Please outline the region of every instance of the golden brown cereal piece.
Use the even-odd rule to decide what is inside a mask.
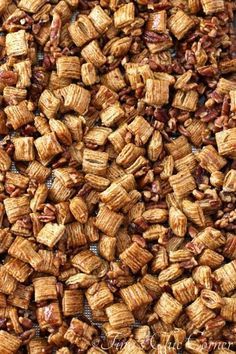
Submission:
[[[41,352],[43,351],[47,353],[48,349],[49,350],[50,346],[45,338],[37,337],[38,338],[34,338],[29,341],[27,348],[29,350],[29,354],[36,354],[41,351]],[[66,354],[68,354],[67,352]]]
[[[166,32],[167,22],[167,14],[165,10],[161,10],[163,11],[154,12],[149,14],[149,18],[147,22],[147,29],[150,31],[152,31],[160,33],[164,33]]]
[[[159,131],[155,130],[152,135],[148,145],[148,156],[151,161],[156,161],[162,152],[163,146],[162,136]]]
[[[15,150],[14,151],[14,159],[17,161],[33,161],[35,157],[34,148],[34,139],[31,137],[19,137],[17,138],[13,138],[12,141],[14,145]]]
[[[146,92],[144,100],[149,105],[153,105],[162,106],[168,103],[169,99],[169,84],[168,82],[163,80],[159,80],[147,79],[146,84]]]
[[[39,250],[38,255],[39,255],[41,260],[42,260],[38,267],[38,270],[42,272],[56,276],[58,276],[59,272],[59,268],[60,264],[59,264],[57,256],[51,251],[45,250]]]
[[[29,307],[33,292],[33,288],[30,284],[30,286],[26,286],[21,284],[18,284],[16,290],[8,296],[8,303],[12,306],[18,307],[21,309],[27,310]]]
[[[208,354],[209,352],[207,348],[205,349],[201,342],[197,340],[189,339],[185,344],[185,349],[186,349],[188,353],[195,353],[204,354]],[[214,352],[215,354],[215,351]]]
[[[236,135],[236,128],[231,128],[233,129],[229,129],[216,133],[216,141],[219,154],[223,156],[226,156],[234,158],[236,155],[235,151]]]
[[[134,339],[130,338],[126,343],[123,349],[119,350],[118,354],[130,354],[135,353],[140,354],[144,354],[145,352],[140,346]]]
[[[211,269],[215,269],[220,267],[222,264],[224,260],[224,257],[218,253],[212,250],[208,249],[207,249],[203,251],[198,260],[199,261],[199,265],[208,265]]]
[[[130,311],[132,311],[136,310],[142,306],[149,304],[152,300],[151,296],[149,295],[144,286],[140,283],[136,283],[120,290],[120,294],[122,298],[128,307]]]
[[[142,155],[144,155],[145,152],[143,148],[139,147],[132,143],[126,144],[119,154],[116,159],[117,164],[121,165],[125,168],[130,166],[133,163]]]
[[[87,242],[86,236],[82,226],[81,223],[77,222],[73,222],[66,225],[66,233],[67,239],[66,237],[67,243],[67,248],[76,248],[76,247],[85,245]]]
[[[40,231],[37,236],[37,241],[49,247],[50,248],[54,247],[55,244],[60,240],[63,235],[65,231],[65,226],[63,225],[59,225],[55,223],[47,223]]]
[[[144,84],[146,84],[148,78],[149,79],[154,79],[154,75],[149,65],[142,65],[135,63],[127,63],[125,66],[126,73],[128,77],[132,89],[137,89],[143,87]]]
[[[135,137],[135,141],[137,144],[138,145],[142,145],[146,143],[151,135],[153,131],[153,129],[147,121],[141,116],[137,116],[127,127],[127,128]]]
[[[11,160],[8,154],[1,148],[0,149],[0,170],[2,171],[6,171],[10,169],[11,165]]]
[[[103,232],[109,236],[115,236],[122,223],[124,218],[122,214],[119,214],[111,210],[107,207],[106,206],[102,206],[99,210],[97,217],[96,216],[95,226]]]
[[[164,209],[153,208],[153,209],[146,210],[142,215],[144,219],[145,220],[150,223],[162,223],[166,221],[168,217],[168,211]]]
[[[105,152],[95,151],[88,149],[84,149],[83,154],[83,171],[86,173],[91,173],[96,174],[100,176],[104,176],[105,178],[108,162],[108,154]]]
[[[185,13],[184,11],[180,10],[178,10],[175,14],[170,17],[168,21],[168,25],[170,30],[175,36],[178,40],[182,39],[191,28],[194,27],[195,24],[192,18]]]
[[[219,284],[222,295],[228,294],[228,293],[236,288],[236,260],[226,264],[219,268],[213,273],[217,281],[219,281],[220,285]]]
[[[108,87],[111,90],[117,92],[123,89],[126,85],[124,78],[119,68],[117,68],[115,69],[110,71],[106,74],[101,77],[101,81],[103,85]],[[112,99],[113,101],[114,96],[115,95],[112,95],[113,97],[109,99]],[[107,105],[108,101],[106,104]],[[113,103],[115,102],[111,102]]]
[[[190,134],[190,141],[197,147],[201,145],[203,140],[203,135],[205,131],[206,127],[205,123],[198,119],[192,119],[191,123],[186,127],[186,129]]]
[[[193,303],[186,308],[186,312],[190,320],[190,321],[187,326],[188,329],[194,328],[201,329],[208,320],[212,319],[217,316],[216,315],[212,310],[205,306],[201,299],[201,297],[198,297]]]
[[[34,278],[33,281],[35,298],[35,302],[41,302],[49,300],[57,300],[56,278],[52,276],[50,277],[46,277]]]
[[[32,13],[37,13],[42,6],[46,3],[46,0],[27,0],[21,0],[18,5],[22,10]]]
[[[44,330],[59,326],[62,324],[62,318],[60,308],[58,302],[53,302],[49,304],[48,305],[37,308],[36,313],[38,323],[41,330]]]
[[[125,112],[124,111],[120,106],[120,105],[116,103],[107,107],[103,110],[100,113],[102,124],[108,127],[112,127],[113,126],[120,121],[125,116]]]
[[[197,165],[197,162],[194,154],[192,152],[184,157],[177,160],[175,160],[174,165],[177,171],[179,172],[186,169],[187,171],[188,169],[191,173],[196,169]]]
[[[10,294],[16,289],[17,285],[17,280],[12,276],[8,273],[4,266],[0,266],[0,291],[5,294]]]
[[[154,310],[163,321],[164,323],[168,324],[172,324],[180,314],[182,310],[182,305],[175,299],[172,296],[167,293],[163,293],[154,308]]]
[[[188,219],[198,226],[202,227],[205,226],[205,217],[203,211],[200,204],[197,201],[195,202],[194,203],[186,199],[184,199],[182,203],[182,206],[184,214],[186,215]]]
[[[87,274],[89,274],[101,266],[101,259],[97,256],[90,250],[84,250],[75,255],[72,259],[72,262],[73,266],[74,266],[83,272]]]
[[[88,16],[92,22],[93,22],[94,26],[99,33],[103,33],[107,31],[108,27],[111,25],[112,21],[112,20],[102,8],[102,7],[98,5],[96,6],[95,6],[89,14],[89,16]]]
[[[112,183],[107,189],[100,194],[100,197],[101,201],[105,203],[111,209],[116,211],[122,208],[130,202],[130,198],[127,192],[120,184]]]
[[[101,146],[105,145],[105,144],[107,141],[108,137],[112,130],[110,128],[102,127],[98,127],[94,126],[96,127],[92,127],[84,137],[84,139],[83,139],[86,144],[91,144]]]
[[[215,13],[224,11],[224,0],[214,0],[216,1],[210,0],[200,0],[203,8],[203,10],[207,15]]]
[[[46,166],[51,161],[53,157],[62,152],[62,150],[61,146],[58,141],[54,132],[43,135],[42,137],[37,138],[34,142],[36,148],[39,155],[40,160],[43,165]]]
[[[230,100],[231,104],[230,107],[232,112],[236,112],[236,90],[232,90],[231,92],[230,90]]]
[[[20,30],[20,31],[12,33],[8,33],[6,37],[6,47],[7,55],[10,56],[23,56],[27,54],[28,50],[28,46],[27,35],[25,30]]]
[[[120,7],[114,14],[114,24],[116,28],[122,28],[130,24],[134,21],[135,13],[134,3],[129,3]]]
[[[131,246],[127,248],[124,252],[119,255],[120,259],[122,260],[124,264],[128,266],[132,271],[134,273],[138,272],[139,270],[153,258],[152,254],[148,251],[139,246],[138,243],[134,242]]]
[[[220,247],[225,244],[226,240],[223,234],[218,230],[212,227],[207,227],[202,231],[198,233],[196,238],[192,241],[194,242],[202,244],[207,248],[214,250]]]
[[[191,90],[187,92],[183,92],[185,91],[178,90],[175,95],[172,105],[173,107],[186,111],[193,112],[191,111],[196,111],[197,107],[198,98],[198,94],[197,91]]]
[[[176,236],[183,237],[185,236],[187,229],[187,220],[186,216],[182,213],[182,211],[175,207],[171,207],[169,211],[169,222],[171,229]]]
[[[235,322],[236,318],[236,311],[235,313],[236,307],[236,298],[226,298],[226,297],[222,299],[223,303],[223,305],[221,308],[221,316],[226,320],[231,322]]]
[[[217,84],[216,92],[223,95],[225,94],[229,94],[231,90],[232,91],[236,89],[236,85],[234,81],[228,80],[224,78],[220,78],[220,79]]]
[[[185,136],[181,136],[176,139],[165,145],[165,146],[170,154],[172,155],[175,161],[180,159],[184,157],[190,153],[192,152],[191,146]]]
[[[97,75],[95,66],[91,63],[83,63],[81,67],[81,76],[83,83],[87,86],[93,85],[94,84],[98,81],[98,77]]]
[[[17,105],[12,105],[7,106],[4,110],[7,116],[7,122],[14,128],[12,129],[17,129],[24,125],[33,121],[34,120],[34,116],[32,112],[28,109],[26,101],[22,101]]]
[[[70,187],[71,188],[67,188],[64,183],[62,183],[60,179],[56,178],[55,178],[49,191],[49,197],[52,201],[57,203],[65,201],[68,201],[70,197],[74,194],[74,190]]]
[[[37,161],[35,160],[28,165],[26,172],[29,177],[36,180],[37,182],[42,183],[46,181],[46,180],[49,176],[51,172],[51,169],[44,166]]]
[[[198,289],[195,283],[192,278],[184,278],[184,279],[172,284],[171,289],[172,287],[173,294],[176,300],[178,300],[181,304],[185,305],[189,303],[195,301],[198,296]]]
[[[168,234],[167,233],[168,229],[166,227],[157,224],[157,225],[150,226],[143,234],[143,237],[147,240],[156,240],[163,237]]]
[[[4,354],[16,354],[21,344],[21,340],[15,336],[3,330],[0,330],[0,351]]]
[[[98,35],[98,33],[95,28],[91,20],[85,15],[80,15],[77,20],[77,21],[71,23],[68,28],[71,37],[73,41],[76,45],[77,47],[81,47],[82,46],[89,41],[96,38]]]
[[[4,88],[3,93],[3,97],[4,99],[7,104],[17,104],[26,99],[27,94],[27,90],[19,88],[11,87],[8,86]]]
[[[64,110],[68,111],[73,110],[80,114],[84,114],[87,112],[91,97],[90,92],[82,87],[78,85],[74,84],[70,84],[70,85],[58,90],[58,98],[62,97]]]
[[[208,145],[204,147],[203,147],[201,151],[195,155],[198,161],[200,161],[200,166],[205,169],[209,172],[212,173],[221,169],[225,166],[226,162],[226,160],[218,154],[214,147],[212,145]]]
[[[178,198],[182,198],[182,197],[186,196],[194,190],[196,186],[195,181],[191,174],[189,172],[185,171],[181,171],[176,174],[177,175],[173,175],[169,178],[169,182],[174,191],[174,192]]]
[[[73,289],[65,290],[64,293],[62,301],[62,309],[64,316],[72,316],[83,312],[83,294],[81,290]]]
[[[57,72],[59,78],[64,78],[79,79],[80,77],[80,62],[78,57],[74,56],[66,57],[68,56],[62,56],[58,58],[56,62]]]
[[[232,169],[225,175],[223,185],[223,190],[227,192],[235,192],[236,190],[236,170]]]
[[[74,197],[70,202],[70,210],[76,220],[83,224],[87,222],[88,216],[88,209],[86,204],[84,200],[80,197]]]
[[[33,243],[22,237],[18,236],[17,236],[14,241],[11,245],[8,251],[9,255],[10,255],[25,262],[30,264],[34,269],[38,268],[42,261],[42,259],[39,254],[35,251],[33,247]]]
[[[219,294],[214,291],[206,289],[203,289],[200,295],[201,299],[205,306],[211,309],[215,309],[220,308],[224,305],[224,301],[220,296]]]
[[[176,263],[172,264],[165,269],[163,269],[160,273],[158,277],[158,279],[160,283],[164,283],[170,281],[171,281],[179,277],[183,273],[183,269],[180,267],[179,263]]]
[[[10,223],[14,223],[15,222],[19,219],[30,213],[29,201],[29,197],[26,195],[22,196],[13,198],[7,198],[4,200],[4,204],[7,216]]]
[[[193,278],[196,284],[198,284],[202,287],[200,288],[212,289],[213,283],[213,281],[211,269],[208,265],[206,266],[198,266],[195,268],[194,269],[192,273]]]
[[[113,302],[114,298],[106,283],[103,280],[102,282],[93,284],[93,285],[88,288],[85,293],[88,303],[92,310],[99,309],[101,309]]]
[[[71,321],[70,326],[66,332],[64,338],[71,343],[76,345],[76,346],[82,350],[84,350],[88,349],[94,336],[97,335],[97,331],[94,327],[89,325],[86,323],[79,320],[80,319],[73,318]]]
[[[56,97],[54,96],[52,92],[48,90],[44,90],[41,95],[39,99],[39,107],[40,109],[48,119],[55,118],[58,111],[60,107],[60,100]]]
[[[94,104],[100,108],[105,108],[111,104],[112,104],[116,103],[118,98],[118,94],[111,89],[104,85],[100,85],[99,89],[94,99]]]
[[[4,265],[4,269],[19,282],[25,282],[27,278],[31,275],[33,271],[31,267],[27,264],[21,261],[20,259],[10,258]]]
[[[117,242],[115,237],[111,237],[104,235],[103,234],[100,238],[98,246],[99,253],[102,257],[108,261],[111,261],[115,259],[116,246],[116,242]]]

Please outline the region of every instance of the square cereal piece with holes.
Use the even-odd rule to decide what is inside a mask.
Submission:
[[[88,16],[84,15],[80,15],[76,21],[71,23],[68,28],[71,37],[76,46],[79,47],[83,46],[86,43],[98,37],[99,34],[95,28],[92,21],[90,20]]]
[[[38,277],[33,279],[35,302],[39,303],[45,301],[52,300],[56,300],[57,298],[57,289],[56,285],[57,281],[56,277],[52,276],[47,276],[49,277]]]
[[[130,246],[123,252],[119,255],[120,258],[124,264],[130,268],[133,273],[136,273],[146,264],[153,258],[153,255],[147,250],[141,247],[135,242]]]
[[[101,281],[103,282],[93,284],[92,286],[88,288],[85,294],[90,307],[93,310],[98,309],[102,309],[106,306],[113,302],[114,298],[113,294],[112,293],[108,287],[105,281]]]
[[[202,8],[203,6],[203,11],[208,15],[220,12],[223,12],[225,8],[225,4],[224,0],[200,0],[201,2]]]
[[[14,292],[11,293],[8,297],[8,303],[13,306],[17,307],[21,309],[27,310],[29,307],[33,292],[33,288],[30,284],[30,286],[26,286],[22,284],[18,284],[17,287]]]
[[[8,33],[6,36],[6,52],[8,56],[12,56],[15,57],[27,55],[28,51],[28,47],[27,34],[25,30],[19,30],[18,32]]]
[[[3,330],[0,330],[0,352],[3,354],[12,354],[17,353],[19,348],[21,344],[21,340],[15,336]]]
[[[34,114],[28,109],[27,102],[23,101],[16,105],[10,105],[5,108],[4,111],[6,113],[7,119],[7,123],[11,125],[14,130],[15,130],[26,124],[31,122],[34,121]]]
[[[165,80],[159,80],[147,79],[146,84],[146,91],[144,101],[149,105],[153,105],[162,106],[168,103],[169,99],[169,82]]]
[[[177,174],[173,175],[169,178],[169,182],[175,193],[177,197],[181,198],[186,196],[192,192],[196,187],[195,179],[193,177],[187,170],[179,172]]]
[[[128,130],[135,136],[135,140],[137,144],[138,145],[142,145],[146,143],[152,134],[154,130],[154,128],[141,116],[137,116],[127,127]]]
[[[79,57],[75,56],[62,56],[58,58],[57,57],[56,63],[57,73],[59,78],[64,78],[79,79],[80,77],[81,70],[80,69],[80,62]]]
[[[92,41],[83,48],[81,52],[82,57],[88,62],[93,64],[96,68],[98,68],[102,66],[106,63],[106,57],[102,52],[98,43],[99,42],[95,40],[93,41]]]
[[[51,91],[46,89],[47,90],[44,90],[40,96],[39,100],[38,105],[43,114],[49,119],[56,118],[57,113],[60,107],[61,101],[56,97],[54,95]]]
[[[92,173],[96,175],[103,176],[107,175],[106,174],[107,169],[108,165],[108,160],[109,156],[106,152],[96,151],[88,149],[84,149],[83,154],[83,158],[82,167],[84,172],[87,173]]]
[[[152,298],[147,291],[144,286],[140,283],[136,283],[120,290],[120,294],[123,300],[126,304],[128,307],[130,311],[134,311],[142,307],[143,306],[147,305],[152,302]]]
[[[14,145],[14,157],[15,161],[33,161],[35,157],[34,148],[34,138],[30,137],[19,137],[17,138],[13,138],[12,141]]]
[[[49,247],[50,248],[54,247],[55,244],[61,239],[64,234],[65,230],[65,226],[54,223],[47,223],[40,231],[36,237],[38,242],[43,244]]]
[[[39,326],[41,330],[49,330],[51,329],[62,325],[62,319],[60,307],[58,302],[53,302],[49,304],[36,309],[36,315]]]
[[[4,265],[6,271],[18,281],[21,282],[25,282],[31,274],[32,274],[33,270],[28,264],[18,259],[11,257],[10,257]]]
[[[67,289],[69,290],[65,290],[63,295],[62,302],[62,309],[64,316],[73,316],[78,314],[79,313],[83,313],[83,294],[82,290],[78,289]]]
[[[14,223],[19,219],[27,215],[31,212],[30,207],[30,200],[28,195],[22,195],[24,196],[16,197],[6,198],[3,203],[4,203],[6,214],[8,219],[10,223]]]
[[[234,158],[236,157],[236,128],[233,128],[225,130],[219,132],[215,134],[218,151],[220,155],[229,157]]]
[[[111,210],[107,207],[106,206],[102,206],[99,210],[97,217],[96,216],[95,226],[107,235],[110,236],[115,236],[122,223],[124,219],[123,215],[115,212]]]
[[[182,39],[187,33],[187,32],[195,26],[195,24],[194,20],[183,11],[182,10],[178,10],[175,14],[170,17],[168,21],[168,25],[170,30],[178,40]]]
[[[108,14],[103,10],[101,6],[97,5],[98,6],[93,7],[88,16],[93,23],[96,29],[99,33],[103,33],[107,31],[108,27],[112,24],[112,18],[108,16]]]
[[[34,143],[40,159],[40,162],[45,166],[50,163],[51,160],[58,154],[62,152],[62,148],[58,141],[54,132],[50,133],[48,133],[38,138],[34,141]]]
[[[122,28],[129,25],[133,23],[135,18],[135,9],[134,4],[135,3],[131,2],[130,3],[123,5],[114,13],[114,26],[117,28]]]
[[[198,99],[198,92],[193,90],[188,91],[186,92],[179,90],[178,90],[175,95],[172,104],[172,106],[181,110],[192,112],[196,111],[197,107]]]

